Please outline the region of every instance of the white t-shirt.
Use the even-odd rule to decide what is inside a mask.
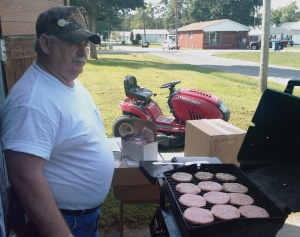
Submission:
[[[107,138],[99,111],[92,99],[90,94],[78,80],[74,80],[74,88],[68,87],[54,77],[45,72],[34,63],[14,86],[6,99],[2,112],[2,144],[3,150],[10,150],[32,154],[47,159],[43,172],[50,185],[59,209],[86,209],[95,207],[101,204],[107,195],[110,187],[114,169],[114,160],[111,148]]]

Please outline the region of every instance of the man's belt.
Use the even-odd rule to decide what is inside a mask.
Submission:
[[[101,205],[99,206],[98,206],[94,208],[82,210],[71,210],[63,209],[59,209],[63,215],[74,215],[78,216],[84,214],[88,214],[92,213],[98,209],[99,209]]]

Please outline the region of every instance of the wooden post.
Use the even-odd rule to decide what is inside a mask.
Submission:
[[[4,160],[1,144],[0,145],[0,193],[0,201],[1,203],[0,208],[2,208],[2,210],[0,210],[1,213],[1,211],[3,212],[4,222],[5,228],[7,226],[8,206],[8,191],[7,186],[8,188],[7,178]],[[4,68],[2,64],[4,63],[4,62],[0,60],[0,109],[1,107],[2,109],[5,98],[5,90],[6,92],[5,84],[3,79],[3,75],[2,68]],[[0,227],[0,237],[1,235],[1,229]]]
[[[178,50],[178,7],[177,5],[178,1],[175,1],[175,41],[176,45],[175,43],[176,50]]]
[[[268,70],[269,52],[269,46],[270,26],[270,16],[271,0],[263,0],[263,10],[262,29],[262,33],[263,31],[261,42],[262,47],[261,48],[260,68],[259,89],[259,90],[262,94],[267,87]]]

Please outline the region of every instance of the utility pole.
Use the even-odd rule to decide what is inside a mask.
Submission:
[[[178,30],[177,32],[178,26],[178,12],[177,3],[179,2],[175,1],[174,0],[175,4],[175,39],[176,51],[178,48]]]
[[[123,36],[122,45],[124,43],[125,45],[125,38],[124,34],[125,24],[125,13],[123,9],[122,13],[123,11],[123,25],[122,23]]]
[[[143,18],[144,32],[144,43],[146,43],[146,22],[145,15],[144,6],[143,8]]]
[[[271,0],[263,0],[263,9],[262,28],[262,32],[263,32],[261,41],[262,45],[261,49],[260,68],[259,89],[259,90],[262,94],[267,87],[268,70],[269,52],[269,44],[270,28],[270,24]]]

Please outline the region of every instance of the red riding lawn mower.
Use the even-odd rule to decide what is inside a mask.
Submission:
[[[181,89],[175,90],[175,86],[181,82],[179,80],[161,85],[160,88],[168,88],[169,90],[168,105],[174,117],[163,115],[159,105],[150,97],[153,95],[151,90],[137,86],[137,79],[133,76],[130,75],[125,77],[124,84],[125,93],[127,97],[122,100],[118,106],[119,109],[123,111],[123,115],[117,118],[113,126],[113,132],[115,137],[120,137],[134,133],[132,117],[136,117],[154,122],[157,127],[157,137],[159,145],[167,147],[176,147],[184,144],[185,126],[187,120],[212,119],[221,119],[228,121],[230,117],[230,112],[225,103],[217,97],[206,92],[192,89]]]

